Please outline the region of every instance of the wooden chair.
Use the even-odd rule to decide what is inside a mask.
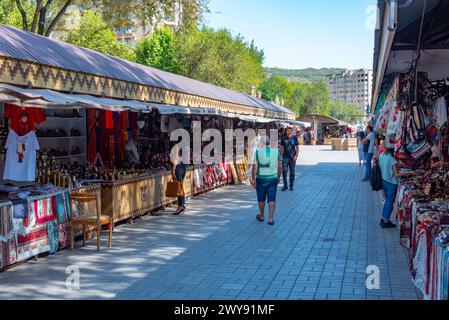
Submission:
[[[100,252],[100,242],[101,230],[103,225],[108,225],[109,231],[109,238],[108,245],[110,249],[112,242],[112,236],[113,220],[111,216],[101,214],[101,206],[98,194],[86,193],[77,193],[69,195],[70,202],[71,230],[71,250],[75,249],[74,248],[75,236],[74,232],[74,228],[80,224],[83,228],[83,246],[85,246],[86,230],[86,226],[94,226],[97,231],[97,251]],[[72,202],[76,202],[86,204],[95,202],[96,211],[96,215],[81,215],[74,218],[74,213],[73,206]]]

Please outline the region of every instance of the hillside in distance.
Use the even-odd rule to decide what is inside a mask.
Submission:
[[[313,68],[301,69],[293,69],[271,68],[265,68],[266,72],[267,72],[268,76],[279,76],[284,77],[292,81],[297,81],[308,82],[306,81],[317,82],[322,80],[324,81],[327,75],[330,75],[342,73],[347,69],[337,68],[327,68],[317,69]]]

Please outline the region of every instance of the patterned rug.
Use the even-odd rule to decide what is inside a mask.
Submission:
[[[18,247],[17,242],[17,235],[15,229],[14,229],[12,205],[5,205],[0,207],[0,269],[7,267],[17,262],[17,251]]]
[[[15,219],[16,229],[18,232],[17,241],[18,239],[18,262],[23,261],[42,253],[49,252],[50,250],[47,225],[46,223],[37,223],[37,214],[35,208],[39,208],[33,203],[29,203],[29,217],[22,219]]]

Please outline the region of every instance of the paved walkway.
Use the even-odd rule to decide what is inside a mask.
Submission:
[[[169,214],[175,209],[169,209],[158,216],[146,216],[132,224],[119,226],[113,234],[113,248],[108,250],[104,242],[101,254],[95,252],[95,239],[85,248],[78,247],[75,251],[64,250],[54,255],[24,264],[0,274],[0,299],[195,299],[418,299],[410,278],[405,252],[399,245],[398,230],[382,230],[379,226],[381,207],[379,195],[370,191],[369,184],[361,184],[363,170],[359,168],[355,152],[331,152],[328,147],[302,147],[302,154],[297,171],[298,181],[294,192],[279,193],[279,203],[274,227],[256,221],[255,192],[249,187],[243,186],[224,188],[189,201],[186,215],[175,217]],[[374,264],[380,268],[380,290],[366,290],[366,267]],[[80,269],[80,290],[66,289],[66,268],[72,264]]]

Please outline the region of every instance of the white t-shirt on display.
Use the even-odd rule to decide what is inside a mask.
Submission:
[[[32,131],[23,136],[19,136],[12,130],[10,130],[6,141],[5,148],[7,149],[5,166],[3,178],[4,180],[23,181],[35,181],[36,161],[36,153],[39,149],[39,144],[35,133]]]

